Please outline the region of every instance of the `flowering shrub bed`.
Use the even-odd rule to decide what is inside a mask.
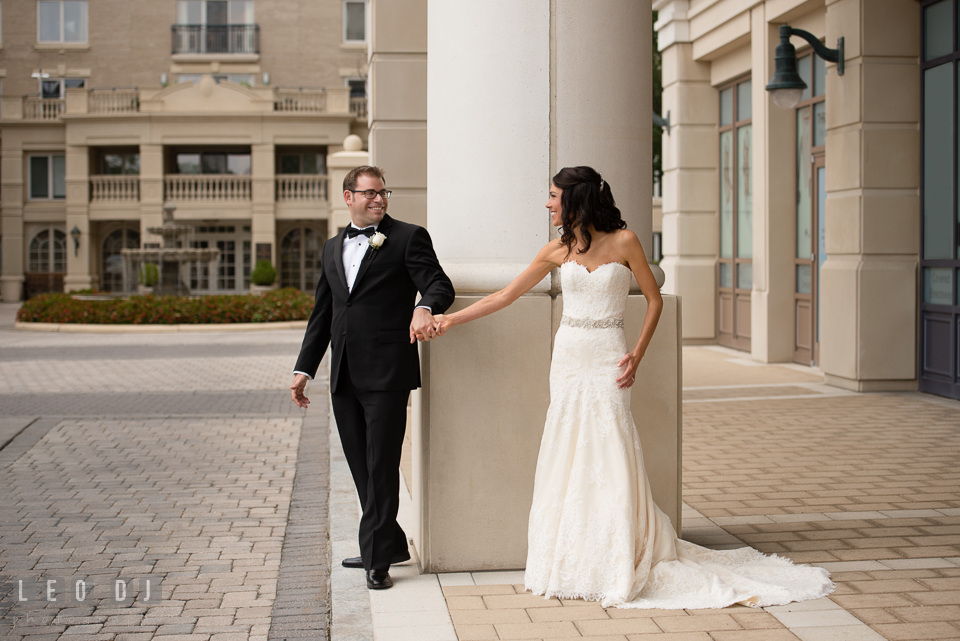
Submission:
[[[293,289],[280,289],[262,295],[220,295],[196,297],[156,296],[134,296],[109,300],[78,300],[67,294],[43,294],[27,300],[18,312],[17,321],[24,322],[110,324],[179,324],[240,323],[306,320],[314,307],[314,298],[309,294]]]

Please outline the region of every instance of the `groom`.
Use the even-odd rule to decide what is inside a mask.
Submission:
[[[437,261],[428,232],[421,227],[392,219],[386,213],[390,191],[385,188],[382,168],[363,166],[351,170],[343,181],[343,196],[350,212],[351,224],[324,245],[321,256],[321,271],[314,306],[294,371],[295,379],[291,389],[294,402],[301,408],[310,404],[304,392],[307,380],[314,378],[327,346],[331,345],[330,396],[342,444],[363,508],[358,532],[361,556],[342,560],[345,567],[365,568],[368,589],[384,589],[393,586],[388,566],[411,559],[405,534],[396,521],[399,503],[399,465],[406,422],[406,409],[410,390],[421,386],[417,340],[428,341],[438,335],[432,314],[444,312],[454,301],[454,288]],[[415,306],[417,292],[422,296]]]

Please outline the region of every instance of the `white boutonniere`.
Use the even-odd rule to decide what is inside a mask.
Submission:
[[[387,238],[382,232],[377,232],[368,239],[368,244],[375,250],[380,248]]]

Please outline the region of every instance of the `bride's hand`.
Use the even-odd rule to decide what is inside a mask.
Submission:
[[[434,315],[434,321],[437,327],[437,331],[438,335],[443,336],[451,328],[453,324],[449,316],[442,314]]]
[[[622,357],[617,366],[623,368],[623,372],[616,380],[619,389],[623,389],[632,387],[635,381],[636,373],[641,357],[631,351]]]

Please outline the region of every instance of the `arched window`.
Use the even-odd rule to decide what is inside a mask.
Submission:
[[[66,255],[67,246],[66,235],[64,231],[53,227],[47,227],[37,232],[30,240],[28,251],[28,271],[26,275],[26,298],[40,293],[63,291],[63,281],[66,270]]]
[[[320,276],[320,258],[323,241],[320,233],[314,229],[307,227],[297,227],[288,232],[284,237],[281,243],[280,262],[280,273],[281,287],[291,287],[306,291],[314,291]]]
[[[117,292],[123,291],[123,261],[121,250],[125,248],[138,248],[140,243],[140,235],[138,230],[126,228],[115,230],[104,239],[102,249],[102,263],[101,286],[102,291]]]
[[[29,272],[34,273],[66,273],[66,234],[58,229],[47,228],[42,230],[35,235],[31,241],[29,249]]]

